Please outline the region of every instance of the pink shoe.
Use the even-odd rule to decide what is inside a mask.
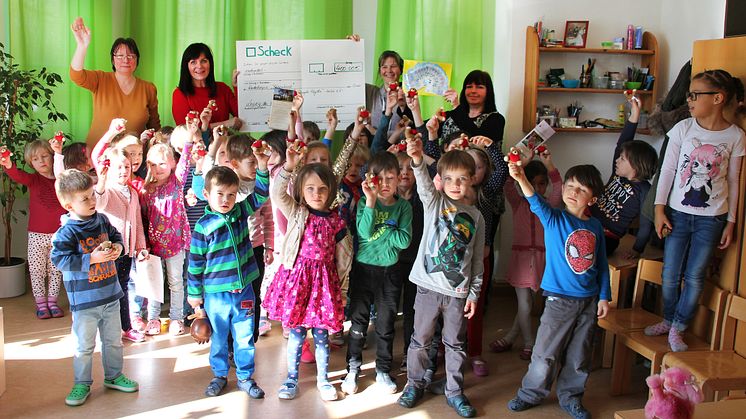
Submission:
[[[144,334],[132,328],[127,331],[122,333],[122,338],[129,341],[137,343],[145,341],[145,338]]]
[[[308,339],[305,339],[302,347],[301,362],[306,363],[314,363],[316,362],[315,357],[313,353],[310,348],[310,344]]]
[[[169,324],[169,333],[172,335],[177,336],[182,335],[186,333],[186,330],[185,325],[183,320],[171,320]]]
[[[140,316],[136,316],[136,317],[131,318],[131,325],[132,329],[137,330],[135,331],[141,332],[145,331],[146,327],[146,324]]]
[[[145,334],[148,335],[159,335],[161,332],[161,324],[160,319],[155,319],[148,321],[148,322],[145,328]]]

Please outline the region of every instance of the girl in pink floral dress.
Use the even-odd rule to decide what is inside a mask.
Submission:
[[[352,259],[352,242],[344,221],[330,207],[336,196],[337,182],[332,170],[325,164],[305,164],[294,181],[293,196],[289,195],[287,190],[291,174],[303,156],[293,147],[289,147],[286,153],[286,162],[272,184],[270,194],[273,205],[281,211],[288,221],[286,233],[283,239],[281,254],[282,266],[277,273],[268,290],[263,304],[269,318],[280,321],[290,332],[287,348],[288,375],[277,396],[282,399],[294,399],[298,390],[298,370],[302,345],[308,329],[312,329],[312,334],[316,345],[317,387],[323,400],[336,400],[337,390],[328,382],[327,373],[329,351],[328,330],[341,330],[344,319],[343,311],[345,290]]]
[[[184,300],[184,285],[183,272],[185,253],[189,248],[191,237],[184,201],[183,188],[188,175],[190,156],[193,142],[197,135],[198,127],[193,123],[188,126],[190,133],[184,140],[184,146],[178,164],[175,160],[173,148],[167,144],[156,144],[151,146],[147,154],[148,173],[141,194],[141,204],[148,221],[148,236],[151,247],[151,254],[161,257],[165,267],[170,292],[169,331],[172,335],[180,335],[185,333],[183,308]],[[156,335],[161,332],[160,313],[162,304],[151,299],[148,302],[148,321],[145,332],[149,335]]]

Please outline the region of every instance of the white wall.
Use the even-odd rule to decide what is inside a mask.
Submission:
[[[725,16],[725,0],[709,0],[705,1],[689,0],[659,0],[661,4],[661,28],[658,40],[662,51],[661,56],[661,76],[665,86],[670,86],[675,80],[682,65],[691,58],[693,41],[700,40],[722,38]]]

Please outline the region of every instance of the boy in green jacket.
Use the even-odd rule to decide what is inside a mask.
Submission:
[[[374,323],[378,338],[376,362],[376,383],[391,393],[396,392],[396,384],[389,375],[393,358],[394,323],[403,280],[398,272],[398,260],[400,251],[408,247],[411,240],[412,209],[409,202],[396,196],[399,173],[398,159],[390,152],[378,152],[368,164],[374,178],[362,182],[363,195],[358,204],[356,222],[359,246],[350,277],[350,318],[352,323],[347,353],[348,373],[341,386],[343,393],[352,394],[357,391],[357,379],[362,363],[362,352],[370,319],[370,305],[374,303],[379,314]]]

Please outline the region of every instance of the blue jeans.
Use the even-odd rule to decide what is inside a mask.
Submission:
[[[211,293],[204,293],[204,305],[212,330],[209,362],[214,375],[218,377],[226,377],[229,370],[228,355],[229,350],[227,341],[229,332],[233,337],[233,345],[234,359],[236,366],[236,375],[239,380],[245,380],[251,378],[255,368],[254,355],[255,350],[253,337],[254,325],[255,300],[252,286],[248,284],[240,293],[225,292]]]
[[[185,251],[181,251],[168,259],[162,259],[162,263],[165,264],[167,281],[170,292],[170,300],[169,316],[170,320],[184,320],[184,314],[183,308],[184,302],[184,284],[183,275]],[[161,311],[161,303],[153,300],[148,302],[148,320],[159,319]]]
[[[664,312],[664,319],[672,324],[672,326],[681,331],[685,330],[695,312],[705,279],[705,271],[715,248],[719,243],[724,228],[727,222],[727,214],[716,216],[699,216],[671,210],[670,221],[672,225],[672,231],[665,241],[664,254],[664,264],[662,273]],[[681,281],[682,273],[684,278],[684,287],[681,291]]]
[[[101,349],[101,356],[104,369],[105,379],[114,379],[121,374],[123,363],[123,347],[121,339],[120,302],[117,300],[104,305],[72,312],[72,332],[76,346],[73,362],[74,374],[74,383],[92,385],[92,361],[96,340],[96,335],[99,331],[102,344]]]

